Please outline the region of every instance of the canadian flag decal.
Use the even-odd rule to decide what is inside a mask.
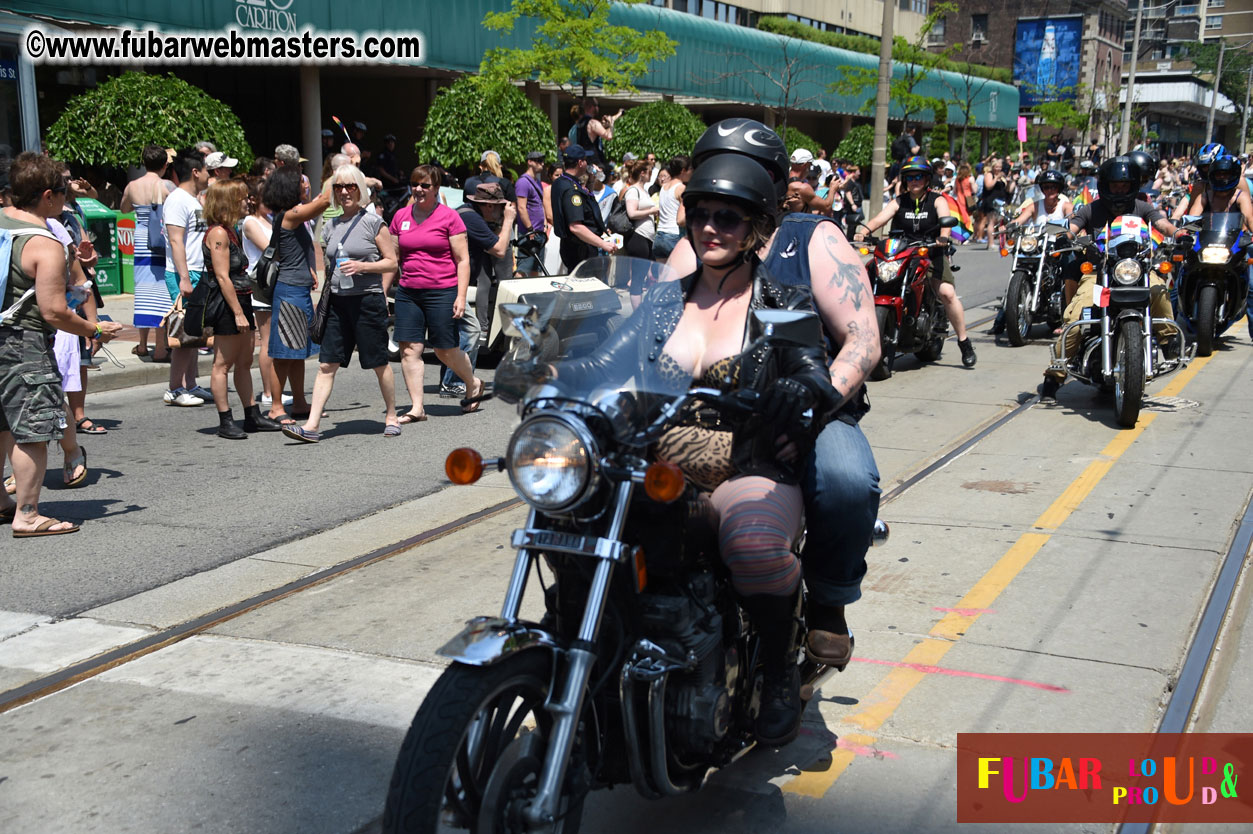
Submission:
[[[1104,308],[1109,306],[1110,298],[1110,289],[1106,287],[1093,286],[1093,306]]]

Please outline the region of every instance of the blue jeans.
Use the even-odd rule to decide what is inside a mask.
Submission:
[[[454,321],[459,331],[459,348],[468,355],[472,371],[475,366],[480,343],[481,325],[475,313],[474,306],[467,303],[465,310],[461,319]],[[451,368],[446,368],[442,378],[441,386],[448,387],[460,381]]]
[[[870,445],[858,426],[835,420],[828,424],[819,436],[802,484],[806,506],[807,535],[802,560],[806,585],[811,599],[820,604],[832,606],[850,604],[861,597],[861,582],[868,568],[865,560],[878,511],[880,496],[879,474]]]

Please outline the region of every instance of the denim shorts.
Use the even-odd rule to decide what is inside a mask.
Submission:
[[[310,340],[308,329],[313,317],[313,306],[310,287],[289,285],[280,282],[275,284],[272,295],[273,317],[270,328],[269,353],[271,359],[282,360],[305,360],[318,353],[319,346]]]
[[[683,235],[664,232],[657,232],[653,243],[652,254],[653,258],[668,258]]]
[[[458,330],[453,317],[453,305],[457,296],[456,286],[438,289],[416,289],[397,287],[395,295],[395,315],[394,340],[398,343],[420,343],[435,349],[457,348],[459,344]]]

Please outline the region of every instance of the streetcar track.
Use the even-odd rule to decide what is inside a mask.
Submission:
[[[162,649],[262,607],[334,579],[347,573],[390,558],[523,505],[521,499],[513,498],[414,535],[400,542],[382,546],[360,556],[322,569],[273,589],[255,594],[233,604],[158,631],[0,693],[0,714],[57,692],[148,654]],[[964,454],[984,439],[1022,414],[1038,401],[1038,397],[1032,397],[962,439],[955,442],[938,457],[884,494],[880,502],[881,507],[898,499],[908,491]],[[968,324],[969,331],[995,319],[993,315]]]

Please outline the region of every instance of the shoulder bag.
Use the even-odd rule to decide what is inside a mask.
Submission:
[[[209,342],[208,337],[204,336],[197,337],[187,333],[185,328],[186,314],[181,295],[175,301],[173,307],[162,320],[162,326],[166,334],[170,348],[197,348],[207,346]]]
[[[330,254],[329,249],[324,251],[325,262],[324,273],[325,278],[320,296],[308,329],[311,343],[320,344],[325,334],[329,316],[337,263],[339,254],[343,249],[343,242],[351,233],[364,214],[364,209],[359,209],[352,222],[340,237],[336,245],[334,257]],[[328,230],[327,239],[328,245],[330,232]]]
[[[254,266],[249,276],[252,282],[254,296],[264,303],[271,304],[274,286],[277,282],[280,264],[277,247],[280,234],[282,230],[282,223],[285,212],[280,212],[274,219],[272,226],[271,240]]]
[[[615,197],[605,224],[611,233],[622,235],[625,241],[630,235],[634,234],[635,227],[627,212],[627,208],[625,196],[621,195]]]

